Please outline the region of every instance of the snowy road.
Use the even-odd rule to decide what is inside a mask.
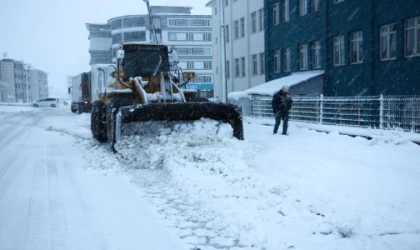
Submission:
[[[125,138],[116,144],[119,154],[111,154],[109,148],[92,141],[89,129],[89,114],[76,115],[66,109],[46,110],[27,108],[0,107],[0,249],[120,249],[281,250],[285,249],[304,250],[415,250],[420,249],[420,201],[417,194],[420,189],[420,147],[397,134],[376,132],[372,140],[343,136],[334,131],[328,134],[297,127],[291,121],[290,136],[272,135],[272,126],[265,126],[247,117],[245,124],[245,142],[232,138],[230,128],[207,120],[176,126],[171,130],[153,127],[157,134]]]
[[[45,126],[44,119],[55,113],[60,113],[60,110],[30,110],[22,112],[15,112],[0,114],[0,198],[0,249],[29,249],[34,250],[59,249],[187,249],[178,239],[169,233],[160,220],[148,207],[130,186],[117,176],[103,174],[84,170],[85,163],[82,157],[85,150],[84,146],[78,143],[76,138],[52,130]]]

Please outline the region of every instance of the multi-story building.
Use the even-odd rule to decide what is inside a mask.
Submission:
[[[225,64],[226,70],[227,92],[242,91],[261,84],[265,82],[264,25],[264,2],[252,0],[224,0],[223,12],[224,12],[226,60]],[[214,87],[215,97],[222,99],[222,75],[220,70],[222,66],[221,49],[221,4],[220,0],[211,0],[205,5],[212,8],[213,24],[213,44],[214,56],[213,63],[215,66],[215,76]]]
[[[111,48],[111,25],[107,24],[89,24],[89,23],[85,25],[89,31],[89,36],[88,38],[90,42],[89,52],[90,54],[90,65],[95,64],[107,64],[112,63],[112,54],[110,50]]]
[[[420,94],[420,9],[418,0],[399,1],[395,0],[289,0],[265,0],[266,26],[265,30],[267,81],[290,75],[295,72],[302,72],[316,70],[321,70],[325,72],[322,78],[324,95],[331,96],[377,95],[381,94],[392,95]]]
[[[213,58],[211,24],[211,15],[191,15],[191,7],[151,6],[151,12],[152,20],[155,31],[154,33],[150,24],[149,16],[145,14],[115,17],[111,19],[105,24],[86,24],[90,34],[90,43],[91,65],[101,63],[111,63],[117,49],[124,43],[130,42],[141,43],[155,43],[156,42],[168,45],[169,49],[176,49],[178,57],[178,66],[185,71],[196,71],[196,77],[193,82],[187,85],[188,88],[193,88],[198,90],[201,96],[206,97],[213,97]],[[97,54],[101,51],[100,58]],[[170,56],[171,63],[173,63],[172,57]]]
[[[0,61],[0,79],[1,83],[0,90],[0,100],[3,102],[30,102],[38,100],[39,97],[48,97],[48,78],[46,73],[35,69],[31,69],[30,66],[21,61],[5,58]],[[40,76],[36,78],[33,75],[32,71],[43,72]]]

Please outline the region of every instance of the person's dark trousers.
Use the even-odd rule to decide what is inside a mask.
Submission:
[[[289,115],[288,113],[284,114],[275,115],[275,124],[273,134],[276,134],[280,125],[281,121],[282,119],[283,121],[283,130],[282,134],[285,135],[287,134],[288,125]]]
[[[289,114],[287,113],[283,115],[282,115],[281,119],[283,120],[283,130],[282,134],[285,135],[287,135],[288,123],[289,118]]]

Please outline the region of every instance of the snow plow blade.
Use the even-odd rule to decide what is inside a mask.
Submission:
[[[203,102],[190,102],[186,103],[175,103],[153,104],[126,106],[121,107],[119,114],[116,118],[116,130],[115,139],[119,140],[121,134],[121,130],[124,129],[124,124],[130,123],[152,121],[190,121],[199,120],[202,118],[207,118],[230,124],[233,130],[233,136],[240,140],[244,139],[243,125],[242,120],[242,114],[241,110],[238,106],[230,104]]]

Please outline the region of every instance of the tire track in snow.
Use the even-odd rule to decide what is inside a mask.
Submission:
[[[26,124],[22,124],[23,126],[23,127],[19,129],[13,133],[14,132],[8,132],[6,136],[0,140],[0,144],[3,145],[7,145],[11,144],[12,141],[17,139],[23,135],[21,134],[27,131],[27,128],[24,126],[28,126]],[[12,126],[14,126],[13,124]],[[4,151],[4,148],[3,149]]]
[[[28,158],[14,158],[10,165],[13,166],[3,179],[0,179],[0,249],[23,249],[23,242],[19,236],[23,236],[26,222],[25,214],[27,209],[21,205],[28,204],[21,198],[20,202],[14,202],[17,197],[23,197],[21,193],[12,192],[8,189],[13,185],[15,186],[21,185],[23,186],[27,183],[21,184],[15,182],[21,173],[23,168],[28,166],[27,162]]]
[[[0,164],[0,200],[14,180],[15,181],[18,175],[22,169],[24,164],[29,159],[25,157],[20,157],[15,154],[9,154],[7,155],[3,152],[12,151],[16,151],[11,148],[15,145],[5,144],[4,147],[0,148],[0,156],[1,158],[5,157],[7,160],[3,163]],[[16,139],[20,138],[24,135],[26,135],[27,131],[23,131],[25,132],[16,134]],[[15,164],[18,159],[22,161],[22,164]],[[4,177],[9,174],[8,178]]]
[[[52,159],[47,159],[46,165],[47,169],[48,183],[48,208],[50,220],[51,249],[67,249],[67,225],[66,221],[64,208],[63,203],[61,199],[61,189],[59,183],[60,181],[58,177],[57,163],[55,153],[51,154],[50,152],[54,152],[54,148],[48,145],[47,152],[47,157],[52,157]]]
[[[86,237],[85,242],[91,241],[85,244],[94,244],[90,249],[108,250],[107,244],[108,245],[103,235],[92,227],[93,223],[92,217],[93,219],[92,211],[83,201],[83,193],[80,189],[80,184],[75,177],[70,163],[66,160],[61,160],[59,166],[62,166],[58,171],[58,175],[60,176],[62,184],[67,187],[72,187],[67,190],[71,194],[67,194],[67,198],[73,197],[77,197],[77,204],[72,204],[74,210],[65,214],[70,214],[74,216],[77,213],[77,219],[72,217],[72,222],[78,227],[82,226],[79,223],[83,224],[83,230],[90,230],[85,234],[81,237]],[[59,145],[51,145],[55,150],[50,154],[63,155],[63,151]],[[82,241],[85,239],[78,239]]]
[[[28,210],[26,231],[25,236],[24,244],[24,248],[29,250],[34,249],[49,249],[51,248],[46,246],[51,246],[49,234],[49,225],[47,225],[49,221],[47,214],[48,208],[48,204],[45,198],[45,193],[47,192],[46,181],[46,168],[45,170],[46,163],[46,159],[39,159],[35,165],[33,173],[33,184],[32,188],[33,192],[30,201]]]

